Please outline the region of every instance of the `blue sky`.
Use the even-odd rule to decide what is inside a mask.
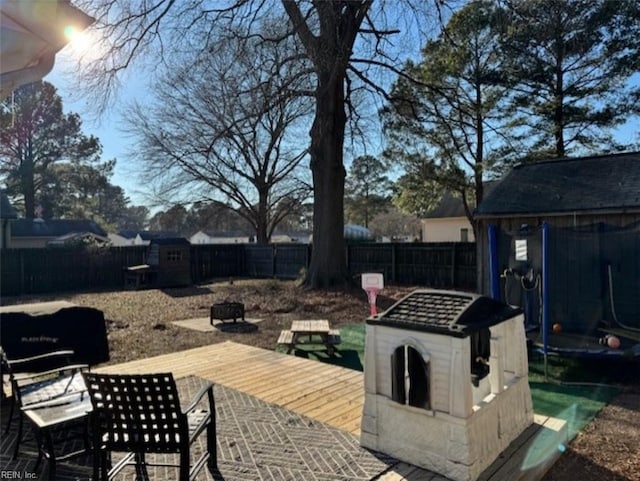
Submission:
[[[71,74],[68,68],[69,54],[70,47],[66,47],[58,56],[53,71],[44,78],[56,87],[62,99],[65,112],[77,112],[83,120],[83,130],[85,134],[93,135],[99,138],[103,146],[103,160],[117,159],[114,176],[111,180],[113,184],[122,187],[133,205],[147,205],[142,190],[138,187],[135,165],[131,165],[131,161],[126,154],[134,148],[133,141],[121,130],[122,120],[122,108],[128,100],[143,98],[148,87],[141,80],[135,81],[135,76],[131,74],[119,93],[118,101],[109,114],[96,119],[96,113],[91,104],[90,99],[85,99],[72,89],[67,77]],[[638,119],[634,119],[618,129],[615,137],[621,142],[628,143],[639,140],[638,135]],[[382,134],[373,134],[370,143],[382,143]],[[634,83],[640,83],[640,74],[636,74],[633,79]],[[379,145],[376,151],[366,152],[372,155],[378,155],[381,148]],[[349,159],[348,152],[344,158]]]
[[[134,205],[145,205],[146,203],[137,185],[133,166],[128,166],[127,151],[132,148],[132,141],[121,130],[119,126],[122,125],[120,109],[122,104],[128,99],[141,94],[145,90],[143,85],[133,85],[128,88],[123,88],[120,94],[120,100],[111,113],[98,118],[95,111],[92,107],[89,99],[84,99],[71,89],[71,83],[65,79],[69,73],[65,70],[64,57],[61,61],[57,60],[52,72],[44,78],[58,89],[58,94],[62,97],[64,111],[78,113],[82,120],[83,132],[88,135],[94,135],[99,139],[103,147],[103,160],[109,160],[114,158],[117,160],[114,176],[111,180],[112,184],[117,185],[124,189],[126,194]]]

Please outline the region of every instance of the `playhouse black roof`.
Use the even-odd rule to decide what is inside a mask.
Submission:
[[[142,240],[149,241],[153,239],[168,238],[175,238],[180,236],[177,232],[173,231],[162,231],[140,230],[120,230],[117,234],[125,238],[130,239],[134,239],[138,234]]]
[[[516,166],[498,183],[477,208],[475,214],[479,217],[557,213],[567,213],[591,211],[611,211],[618,212],[630,209],[640,210],[640,152],[632,152],[576,158],[569,158],[544,161]]]
[[[466,337],[480,329],[492,326],[507,320],[521,313],[521,309],[510,306],[500,301],[485,296],[455,291],[445,291],[425,289],[414,291],[399,301],[381,315],[367,319],[367,324],[375,324],[411,330],[426,331],[456,337]]]

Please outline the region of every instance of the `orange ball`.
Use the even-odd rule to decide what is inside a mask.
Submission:
[[[613,335],[611,335],[607,337],[607,344],[609,348],[613,349],[617,349],[619,348],[621,343],[620,342],[619,338]]]
[[[562,327],[560,323],[555,323],[554,325],[553,323],[552,329],[553,333],[559,333],[562,331]]]

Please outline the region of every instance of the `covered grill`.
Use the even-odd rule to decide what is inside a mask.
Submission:
[[[475,480],[519,434],[534,421],[527,375],[528,371],[524,326],[521,310],[487,297],[464,292],[425,289],[414,291],[379,316],[370,317],[366,322],[365,379],[365,403],[362,424],[361,444],[438,473],[457,481]]]
[[[95,308],[80,306],[64,301],[37,303],[0,307],[0,337],[2,348],[10,359],[20,359],[61,350],[71,350],[75,352],[71,362],[95,365],[109,360],[109,350],[106,323],[103,312]],[[52,367],[43,366],[43,369]]]

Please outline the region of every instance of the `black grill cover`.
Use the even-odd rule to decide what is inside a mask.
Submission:
[[[105,319],[103,312],[95,308],[76,306],[67,302],[51,302],[46,303],[18,305],[0,308],[0,343],[10,359],[23,358],[58,350],[69,349],[75,351],[73,362],[94,365],[110,360]]]

